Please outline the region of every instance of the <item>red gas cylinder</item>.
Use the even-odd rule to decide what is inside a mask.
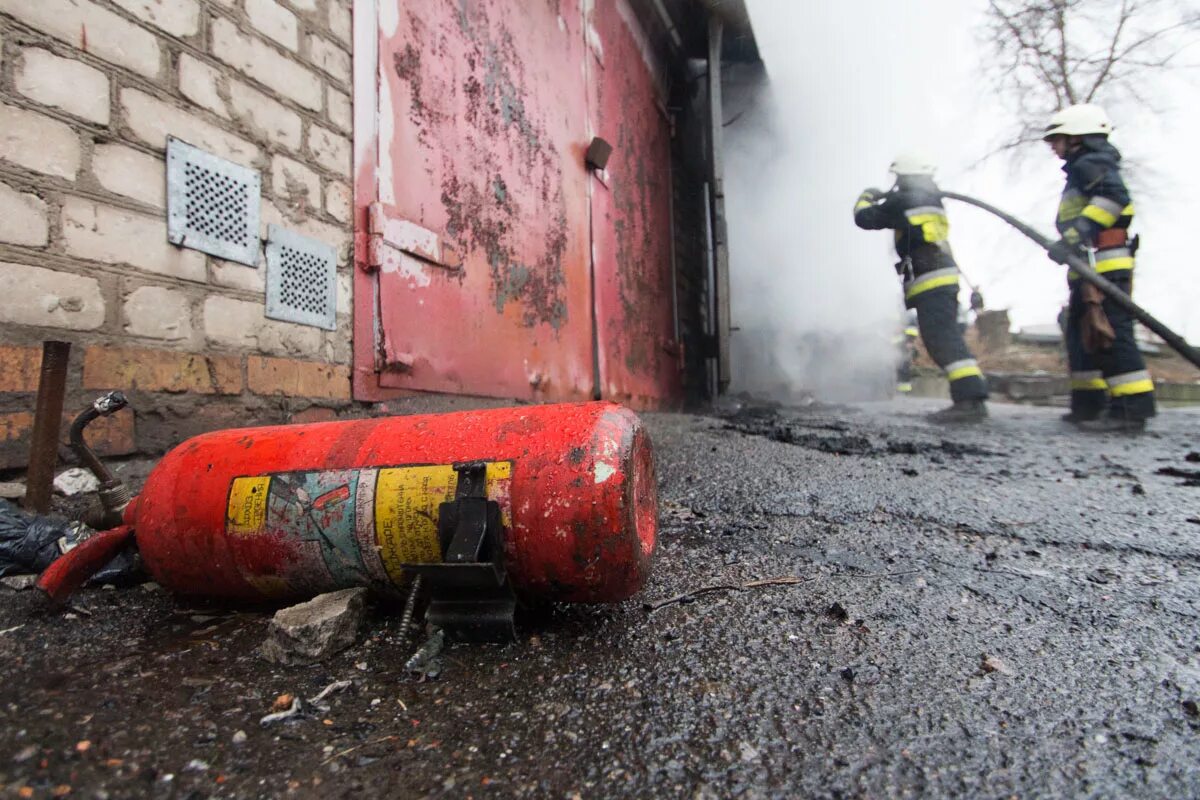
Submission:
[[[657,497],[652,448],[643,425],[633,411],[604,402],[527,407],[219,431],[192,438],[165,455],[125,514],[147,569],[159,584],[177,593],[218,598],[265,600],[293,599],[357,585],[395,593],[408,581],[400,565],[440,561],[437,520],[440,503],[454,499],[458,477],[453,464],[486,461],[486,496],[499,505],[504,531],[503,558],[509,581],[517,595],[575,602],[616,602],[636,592],[645,582],[656,540]]]

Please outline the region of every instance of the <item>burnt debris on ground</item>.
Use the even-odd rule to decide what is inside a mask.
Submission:
[[[772,406],[749,406],[725,417],[725,429],[836,455],[872,457],[881,455],[970,456],[1004,456],[1000,451],[936,435],[924,440],[897,437],[890,433],[880,433],[874,436],[851,431],[851,424],[826,416],[836,411],[834,407],[810,406],[787,414]]]

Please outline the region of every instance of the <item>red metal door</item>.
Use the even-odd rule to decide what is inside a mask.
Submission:
[[[359,152],[360,165],[375,160],[375,170],[359,170],[359,197],[375,199],[368,208],[359,208],[366,275],[356,279],[356,318],[368,314],[373,326],[356,319],[356,388],[360,396],[386,396],[388,387],[534,399],[582,399],[592,394],[592,362],[587,187],[582,151],[586,144],[586,95],[582,70],[583,38],[577,0],[532,3],[521,0],[421,1],[377,0],[377,121],[374,152]],[[378,372],[376,387],[366,373],[364,360]],[[357,143],[369,151],[373,146],[356,131]],[[360,94],[362,73],[356,80],[356,103]]]
[[[671,232],[670,123],[664,108],[661,71],[626,0],[599,0],[588,14],[590,116],[594,133],[614,146],[605,170],[595,174],[591,188],[593,248],[601,396],[640,407],[658,407],[677,399],[681,392],[681,354],[675,338],[674,283]]]
[[[640,406],[658,406],[679,396],[680,382],[673,315],[668,124],[636,21],[623,0],[425,0],[362,0],[355,5],[356,270],[354,299],[355,397],[380,400],[406,389],[542,400],[582,399],[592,396],[596,358],[602,396]],[[594,133],[616,145],[605,175],[589,178],[583,156]]]

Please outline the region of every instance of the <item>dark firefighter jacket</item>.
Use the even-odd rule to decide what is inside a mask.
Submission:
[[[1059,204],[1056,226],[1065,241],[1071,245],[1096,248],[1096,271],[1106,273],[1131,270],[1134,265],[1133,253],[1128,245],[1127,231],[1133,220],[1134,210],[1129,193],[1119,171],[1121,155],[1102,135],[1084,136],[1082,146],[1066,160],[1063,167],[1066,177],[1066,185]]]
[[[901,258],[911,257],[914,277],[937,270],[957,269],[948,241],[949,225],[938,187],[930,177],[901,177],[894,188],[878,202],[866,192],[857,201],[855,209],[855,223],[861,228],[870,230],[893,229],[896,251]]]

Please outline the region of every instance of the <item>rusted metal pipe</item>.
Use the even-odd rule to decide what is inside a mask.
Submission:
[[[69,342],[53,341],[44,341],[43,351],[35,414],[31,436],[26,493],[24,500],[24,507],[39,514],[49,513],[54,470],[57,462],[59,438],[61,427],[68,365],[71,346]]]

